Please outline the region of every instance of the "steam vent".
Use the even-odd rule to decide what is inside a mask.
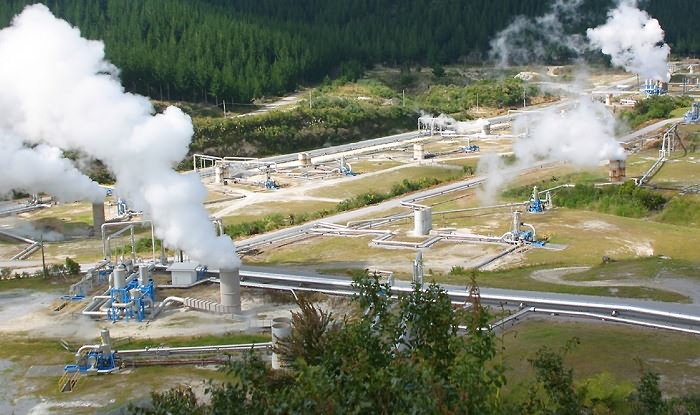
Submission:
[[[220,299],[221,305],[225,307],[225,312],[230,313],[241,313],[241,307],[240,278],[239,269],[234,269],[226,270],[222,269],[220,272]]]
[[[92,205],[93,227],[95,235],[99,235],[101,231],[101,227],[105,222],[105,218],[104,203],[93,203]]]
[[[624,160],[609,160],[609,181],[613,183],[618,183],[624,181],[626,176],[626,169]]]

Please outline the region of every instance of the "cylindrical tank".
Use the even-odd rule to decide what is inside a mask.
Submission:
[[[606,94],[605,99],[605,105],[610,106],[612,105],[612,101],[613,95],[611,94]]]
[[[414,153],[414,157],[412,157],[416,160],[423,160],[424,158],[424,148],[423,144],[417,143],[413,145]]]
[[[105,328],[103,328],[100,333],[102,345],[111,345],[111,340],[110,333],[109,329]]]
[[[514,211],[513,214],[512,233],[517,236],[520,232],[521,218],[521,213],[518,211]]]
[[[127,271],[125,265],[119,264],[113,271],[112,288],[122,289],[126,286],[126,281],[125,283]]]
[[[214,182],[217,184],[222,184],[223,180],[223,170],[220,165],[219,167],[218,164],[215,168],[215,173]]]
[[[302,153],[298,153],[298,161],[300,166],[307,166],[311,164],[311,158],[309,154],[309,153],[304,152]]]
[[[225,307],[226,312],[237,313],[241,312],[240,276],[238,268],[228,270],[222,269],[220,272],[220,303]]]
[[[93,227],[95,235],[99,235],[101,231],[101,227],[105,222],[105,214],[104,203],[93,203],[92,205]]]
[[[486,121],[482,123],[482,128],[481,128],[483,136],[484,135],[490,135],[491,133],[491,123],[488,121]]]
[[[414,213],[414,236],[423,236],[428,235],[432,227],[432,208],[423,208],[425,209],[415,210]]]
[[[148,270],[146,266],[141,265],[139,268],[139,274],[138,281],[140,286],[146,285],[148,281]]]
[[[278,340],[282,339],[287,338],[291,335],[292,328],[291,323],[287,321],[274,322],[278,319],[274,319],[271,330],[272,334],[272,338],[273,348],[277,345]],[[277,352],[273,352],[272,357],[272,369],[280,369],[283,365],[282,359]]]

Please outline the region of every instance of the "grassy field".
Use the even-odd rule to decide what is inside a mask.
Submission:
[[[518,385],[529,380],[533,374],[527,359],[534,357],[536,351],[544,345],[556,350],[562,348],[567,341],[575,337],[580,340],[580,344],[567,354],[564,359],[564,364],[574,369],[575,379],[580,381],[603,372],[610,372],[617,380],[633,383],[638,381],[640,374],[638,359],[643,363],[645,368],[661,373],[661,388],[670,395],[679,395],[697,391],[700,387],[700,350],[697,346],[698,338],[695,336],[635,328],[624,326],[591,322],[546,320],[534,319],[523,322],[504,333],[502,340],[505,351],[503,357],[504,361],[511,369],[509,373],[510,387],[516,389],[523,388]]]
[[[359,177],[340,186],[335,186],[330,189],[326,188],[315,190],[309,194],[313,196],[337,198],[343,199],[348,198],[364,193],[372,191],[382,193],[388,192],[394,184],[399,183],[404,179],[415,180],[425,177],[435,178],[441,180],[449,180],[461,175],[461,170],[454,169],[436,166],[423,166],[421,167],[408,167],[386,173],[379,176]]]
[[[337,203],[310,200],[308,201],[281,201],[275,202],[259,203],[247,206],[241,209],[241,212],[237,211],[222,218],[224,225],[230,225],[258,220],[267,215],[279,214],[285,217],[302,213],[316,212],[334,208]]]
[[[402,164],[401,162],[390,160],[373,161],[369,160],[365,160],[361,161],[352,163],[352,167],[353,171],[359,174],[376,172],[384,170],[398,166]]]
[[[511,254],[497,271],[479,273],[477,280],[481,286],[568,293],[656,299],[662,301],[688,302],[689,298],[681,293],[645,286],[626,286],[629,282],[640,279],[651,279],[660,276],[698,280],[700,276],[696,270],[700,260],[700,251],[685,248],[700,243],[700,235],[687,227],[663,224],[645,219],[633,219],[591,212],[558,208],[543,214],[525,214],[522,220],[534,224],[540,235],[549,237],[551,242],[568,245],[563,251],[532,249],[524,254]],[[370,264],[385,264],[386,268],[395,270],[399,276],[406,272],[404,265],[410,264],[414,252],[381,249],[368,246],[369,238],[327,238],[313,239],[290,246],[278,248],[247,260],[258,264],[285,265],[340,269],[364,269]],[[468,282],[468,275],[449,275],[450,267],[464,263],[479,251],[484,259],[504,248],[491,245],[465,245],[439,244],[424,252],[424,260],[430,275],[435,281],[464,285]],[[500,235],[510,229],[510,209],[481,211],[439,216],[435,216],[433,225],[454,227],[460,230],[487,235]],[[582,286],[531,279],[532,272],[543,269],[570,266],[594,266],[590,270],[571,281],[608,280],[615,279],[623,281],[618,285],[602,286]],[[409,220],[391,229],[403,233],[411,227],[413,221]],[[602,256],[607,256],[618,262],[601,266]],[[671,259],[659,259],[660,254]]]
[[[64,279],[52,279],[48,280],[41,278],[29,278],[0,280],[0,292],[18,289],[25,289],[34,291],[57,292],[63,292],[73,283],[78,281],[77,276],[72,278]]]
[[[56,366],[61,367],[65,364],[74,362],[74,353],[66,350],[61,346],[58,339],[28,339],[20,337],[5,337],[0,343],[0,359],[13,361],[13,368],[0,373],[0,378],[12,382],[17,388],[17,396],[32,396],[42,400],[47,399],[57,403],[75,401],[94,401],[106,406],[106,410],[118,408],[132,400],[147,398],[151,390],[163,390],[182,384],[197,386],[208,380],[221,381],[227,376],[223,373],[207,368],[188,366],[156,366],[125,370],[114,374],[83,377],[77,390],[69,394],[57,392],[58,376],[26,376],[27,371],[40,360],[42,366]],[[223,335],[212,335],[189,338],[175,337],[137,340],[130,343],[123,343],[118,349],[133,349],[159,345],[178,346],[195,346],[217,344],[238,344],[269,341],[269,335],[227,333]],[[71,413],[82,414],[94,413],[95,407],[75,408],[71,407]],[[110,390],[108,402],[105,398],[106,390]]]

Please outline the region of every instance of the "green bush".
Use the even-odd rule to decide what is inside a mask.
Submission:
[[[667,200],[656,191],[635,187],[634,182],[630,181],[620,186],[612,186],[596,187],[592,185],[578,184],[572,188],[564,188],[556,192],[556,204],[567,208],[592,210],[627,217],[640,217],[645,216],[652,212],[662,209]]]
[[[657,216],[656,220],[665,223],[688,226],[700,226],[700,202],[689,196],[674,197],[665,207],[663,211]]]
[[[650,120],[657,119],[669,118],[672,111],[678,108],[689,107],[692,103],[692,98],[688,97],[674,97],[666,95],[662,96],[652,96],[646,99],[639,101],[631,111],[625,112],[621,115],[621,119],[627,122],[633,129],[644,123]]]
[[[291,111],[276,111],[256,116],[238,118],[216,119],[203,118],[194,120],[194,137],[190,147],[190,153],[203,153],[260,157],[269,155],[290,153],[332,145],[337,145],[408,130],[414,127],[416,115],[410,110],[397,106],[380,106],[346,98],[321,95],[312,99],[312,109],[303,104]]]

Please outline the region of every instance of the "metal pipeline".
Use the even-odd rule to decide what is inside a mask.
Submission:
[[[181,297],[171,296],[172,297],[168,297],[161,302],[154,310],[152,314],[151,318],[155,318],[166,306],[173,302],[178,302],[182,304],[186,303],[185,302],[185,299]]]
[[[111,253],[108,240],[114,237],[129,229],[133,229],[135,225],[151,225],[151,236],[153,247],[152,259],[155,264],[155,246],[154,227],[151,220],[138,220],[140,221],[135,221],[115,223],[104,223],[101,227],[103,246],[103,253],[106,258],[111,258]],[[119,225],[125,228],[113,234],[108,239],[106,236],[106,229],[110,227],[118,227]],[[132,237],[132,252],[136,251],[135,248]]]
[[[84,351],[90,349],[90,350],[94,349],[98,349],[102,346],[100,345],[83,345],[77,350],[76,355],[77,356],[81,355]]]
[[[93,296],[91,302],[85,307],[81,313],[82,315],[93,316],[105,316],[109,313],[105,310],[96,311],[96,309],[101,308],[112,299],[111,295],[109,295],[110,290],[109,288],[101,295]],[[138,273],[133,273],[125,279],[125,286],[138,276]]]

